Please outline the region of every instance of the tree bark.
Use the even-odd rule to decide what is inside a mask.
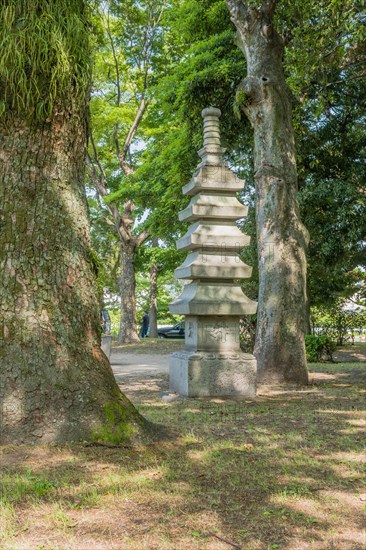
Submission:
[[[158,272],[159,268],[157,263],[155,261],[150,268],[150,309],[149,313],[150,321],[150,338],[158,338],[157,315],[157,284]],[[158,239],[153,238],[152,246],[158,246]]]
[[[256,193],[256,216],[259,263],[259,283],[258,320],[255,350],[258,366],[258,380],[262,383],[308,383],[304,338],[306,327],[306,250],[308,234],[300,219],[297,195],[297,172],[295,156],[294,134],[292,125],[290,95],[284,76],[282,64],[283,50],[282,39],[273,27],[272,19],[276,1],[267,0],[260,9],[249,8],[245,2],[227,0],[233,20],[238,32],[238,45],[245,55],[247,62],[247,76],[240,85],[237,96],[254,129],[254,154]]]
[[[86,110],[84,106],[64,113],[56,107],[53,119],[37,126],[18,119],[0,123],[0,354],[1,441],[14,443],[31,442],[43,443],[72,441],[94,437],[103,427],[105,435],[116,426],[106,426],[111,418],[130,433],[145,424],[131,404],[120,392],[107,359],[100,348],[100,323],[92,255],[90,251],[86,196],[83,183],[86,136]]]
[[[138,330],[136,319],[135,277],[134,256],[135,256],[136,244],[135,239],[133,239],[128,243],[126,243],[121,246],[121,273],[120,280],[121,306],[120,327],[118,341],[120,343],[135,343],[139,341]]]

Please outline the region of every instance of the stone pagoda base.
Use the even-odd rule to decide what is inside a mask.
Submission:
[[[189,397],[241,397],[254,398],[256,393],[256,360],[253,355],[244,353],[190,351],[174,352],[170,359],[170,391]]]
[[[254,397],[256,389],[256,360],[253,355],[240,352],[240,332],[239,317],[234,315],[206,315],[200,316],[187,314],[185,324],[185,351],[173,353],[170,359],[170,390],[188,397],[201,397],[205,396],[220,397],[240,396],[245,397]],[[206,305],[201,303],[201,312],[205,313]]]

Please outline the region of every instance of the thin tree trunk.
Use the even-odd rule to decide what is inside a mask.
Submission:
[[[121,309],[120,328],[118,340],[119,343],[135,343],[139,341],[137,324],[136,319],[135,277],[134,259],[136,247],[134,239],[132,242],[121,246],[121,272],[120,281],[121,303]]]
[[[157,317],[157,287],[158,267],[157,263],[152,263],[150,270],[150,310],[149,314],[150,320],[150,338],[158,338]]]
[[[90,249],[86,197],[83,183],[86,133],[85,107],[79,111],[60,112],[49,122],[37,127],[20,120],[1,122],[0,127],[0,323],[0,435],[2,442],[61,442],[91,438],[107,422],[113,409],[114,418],[120,420],[120,426],[141,425],[143,421],[129,402],[120,392],[107,359],[100,348],[100,323],[93,263]]]
[[[265,2],[261,9],[249,9],[244,1],[236,12],[232,7],[241,3],[228,1],[234,22],[238,31],[238,44],[247,59],[247,76],[240,86],[238,96],[254,130],[254,153],[256,192],[256,215],[259,261],[259,291],[257,332],[255,350],[258,366],[258,380],[263,383],[279,383],[283,382],[308,383],[304,338],[306,327],[306,250],[308,235],[300,219],[297,195],[297,173],[289,91],[286,84],[282,67],[283,47],[282,40],[273,27],[272,18],[275,1]]]

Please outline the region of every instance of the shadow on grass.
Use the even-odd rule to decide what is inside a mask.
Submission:
[[[166,536],[171,548],[205,548],[210,542],[215,549],[229,546],[222,539],[239,548],[293,548],[297,547],[328,548],[362,548],[361,533],[363,519],[359,494],[362,490],[362,427],[360,423],[364,401],[358,385],[337,387],[337,377],[332,384],[313,386],[313,392],[299,392],[299,398],[289,398],[285,391],[282,395],[264,396],[255,401],[226,403],[189,400],[162,404],[159,400],[137,403],[139,410],[150,420],[161,422],[177,430],[178,436],[174,441],[133,449],[87,448],[78,446],[52,451],[50,460],[27,466],[14,460],[5,460],[2,494],[1,499],[20,508],[57,503],[67,510],[105,510],[103,521],[108,524],[108,510],[117,509],[123,520],[129,520],[129,526],[120,527],[121,544],[127,535],[134,538],[136,544],[144,542],[140,525],[148,525],[152,547],[163,547],[161,536]],[[101,524],[96,521],[87,533],[101,534]],[[136,388],[139,402],[142,390]],[[78,526],[73,535],[78,538]],[[129,395],[133,400],[133,387]]]

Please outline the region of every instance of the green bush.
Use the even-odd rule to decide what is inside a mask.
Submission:
[[[306,335],[305,340],[307,361],[311,362],[326,361],[333,361],[333,353],[336,348],[336,342],[331,339],[328,335],[323,334],[321,335]]]
[[[249,315],[240,320],[240,347],[243,352],[248,353],[253,353],[255,341],[256,331],[256,315]]]

